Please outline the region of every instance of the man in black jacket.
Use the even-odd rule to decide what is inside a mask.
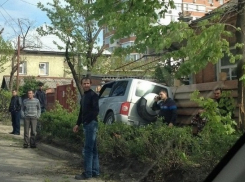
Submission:
[[[73,129],[74,133],[78,132],[79,127],[82,123],[83,127],[84,133],[85,138],[84,141],[84,171],[81,175],[77,175],[76,174],[75,179],[80,180],[85,180],[90,178],[99,176],[99,161],[97,147],[97,142],[96,137],[98,129],[98,122],[97,118],[99,111],[98,98],[99,100],[97,93],[96,93],[90,88],[91,86],[91,79],[89,78],[83,78],[81,81],[82,87],[84,91],[84,94],[81,99],[80,106],[80,110],[77,122]]]
[[[159,93],[159,96],[157,96],[154,98],[155,102],[153,103],[153,107],[151,108],[155,111],[156,110],[160,110],[159,112],[159,116],[162,117],[163,117],[163,121],[170,127],[173,127],[171,126],[176,125],[177,109],[175,102],[170,98],[168,98],[167,93],[165,90],[161,90]]]
[[[35,93],[35,96],[34,97],[38,99],[40,103],[41,109],[41,113],[45,112],[46,110],[46,104],[47,100],[46,99],[46,94],[44,90],[43,92],[43,83],[39,82],[41,83],[38,84],[39,88]]]
[[[12,91],[12,96],[11,101],[9,107],[9,112],[11,112],[11,117],[13,129],[13,131],[9,133],[11,134],[18,135],[20,135],[20,123],[21,111],[21,107],[22,103],[21,98],[17,95],[17,91],[15,90]]]

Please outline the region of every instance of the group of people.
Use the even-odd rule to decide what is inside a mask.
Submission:
[[[28,149],[29,143],[31,148],[36,148],[36,142],[35,137],[36,135],[37,121],[41,114],[41,113],[45,112],[46,106],[46,94],[43,90],[43,83],[39,83],[39,88],[35,93],[34,91],[30,89],[27,94],[27,98],[22,101],[21,97],[19,96],[18,95],[16,90],[12,90],[12,95],[9,107],[9,111],[11,114],[12,125],[13,129],[11,133],[9,134],[20,135],[20,119],[23,118],[24,120],[24,142],[23,147]],[[29,130],[31,127],[31,131],[30,142],[29,139]]]
[[[81,174],[75,176],[75,179],[80,180],[85,180],[89,179],[93,177],[98,177],[100,173],[99,166],[99,160],[97,146],[97,141],[98,121],[97,117],[99,113],[99,98],[98,94],[91,89],[92,80],[86,77],[81,80],[81,85],[83,89],[84,93],[80,101],[80,110],[76,124],[73,128],[73,132],[77,133],[81,125],[83,130],[84,136],[84,172]],[[27,148],[29,141],[28,142],[29,127],[31,127],[30,147],[36,147],[35,139],[37,120],[40,117],[41,113],[45,111],[46,102],[46,98],[45,94],[42,90],[42,85],[40,85],[39,90],[35,93],[31,90],[28,91],[28,98],[23,101],[22,104],[20,97],[17,96],[17,92],[13,91],[10,105],[9,110],[11,113],[13,126],[13,130],[11,134],[19,135],[20,131],[20,126],[19,122],[20,116],[21,114],[24,119],[24,147]],[[154,98],[154,103],[152,107],[153,110],[159,110],[158,116],[162,118],[165,123],[170,127],[176,126],[177,108],[176,104],[173,99],[169,98],[165,90],[161,90],[158,96]],[[220,99],[222,90],[217,88],[214,92],[216,102],[220,102]]]
[[[155,101],[152,107],[153,110],[159,110],[159,112],[158,116],[163,118],[163,121],[170,127],[176,125],[177,112],[177,108],[176,104],[173,99],[172,99],[167,96],[167,92],[163,90],[159,91],[159,95],[154,98]],[[214,95],[214,101],[217,102],[219,111],[221,116],[225,116],[230,113],[231,113],[231,118],[234,118],[233,107],[229,105],[231,105],[232,104],[230,98],[222,97],[222,89],[220,88],[216,88],[213,93]],[[194,127],[193,128],[197,131],[193,131],[193,135],[201,131],[204,126],[206,122],[206,118],[202,118],[201,115],[202,112],[206,112],[203,110],[199,110],[197,114],[192,118],[191,122]]]

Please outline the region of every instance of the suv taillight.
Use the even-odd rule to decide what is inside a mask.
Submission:
[[[130,107],[130,102],[125,102],[121,104],[120,114],[124,115],[128,115]]]

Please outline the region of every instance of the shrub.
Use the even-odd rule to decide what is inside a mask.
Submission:
[[[157,171],[159,171],[156,175],[161,175],[163,171],[171,171],[175,169],[180,169],[183,171],[189,171],[194,168],[201,168],[202,175],[207,175],[235,142],[241,134],[233,129],[233,122],[224,125],[220,120],[225,118],[223,118],[216,113],[212,101],[208,100],[200,101],[210,113],[209,121],[198,137],[192,136],[191,126],[179,127],[174,127],[170,128],[160,120],[146,126],[136,127],[117,122],[110,125],[105,124],[101,121],[99,121],[98,141],[100,156],[105,159],[111,159],[120,158],[137,160],[146,164],[153,163],[157,166]],[[49,112],[44,113],[41,117],[42,127],[41,134],[53,138],[59,138],[65,140],[69,140],[69,143],[76,145],[76,144],[83,145],[83,132],[81,129],[78,134],[73,133],[72,129],[76,122],[78,115],[78,109],[70,113],[66,110],[62,108],[61,104],[56,103],[55,109]],[[194,181],[198,181],[198,174],[192,174]]]
[[[9,121],[10,117],[10,114],[8,108],[9,110],[9,106],[11,99],[12,96],[11,92],[10,92],[6,90],[2,89],[1,91],[0,89],[0,120],[5,121]]]

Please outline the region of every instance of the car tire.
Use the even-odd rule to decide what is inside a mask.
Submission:
[[[154,97],[158,95],[154,93],[150,93],[145,95],[140,98],[137,104],[137,111],[139,116],[143,119],[149,122],[155,122],[157,119],[157,114],[158,114],[157,112],[152,110],[152,106],[154,102]]]
[[[115,122],[115,119],[114,114],[111,110],[108,114],[107,112],[106,118],[105,116],[104,123],[107,124],[111,124]]]

